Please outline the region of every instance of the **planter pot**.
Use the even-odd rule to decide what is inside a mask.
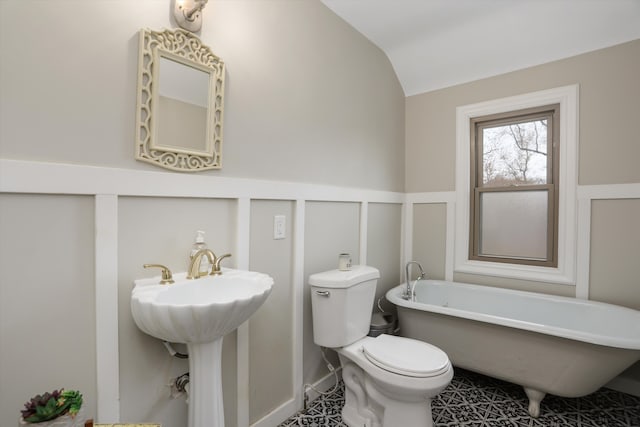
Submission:
[[[27,422],[20,418],[18,426],[21,427],[84,427],[86,419],[84,407],[82,407],[73,419],[70,415],[65,415],[52,420],[38,423],[31,423]]]

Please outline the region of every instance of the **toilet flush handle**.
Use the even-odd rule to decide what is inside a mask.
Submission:
[[[321,291],[317,290],[316,293],[319,296],[328,297],[330,296],[330,292],[328,291]]]

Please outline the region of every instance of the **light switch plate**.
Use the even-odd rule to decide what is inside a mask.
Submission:
[[[274,231],[273,238],[277,240],[280,239],[284,239],[286,236],[286,217],[283,215],[275,215],[274,218]]]

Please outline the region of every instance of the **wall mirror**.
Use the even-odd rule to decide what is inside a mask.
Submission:
[[[187,172],[221,168],[224,88],[224,63],[197,37],[189,32],[178,29],[174,31],[166,30],[158,32],[147,29],[141,29],[139,42],[138,85],[137,102],[136,159],[154,164],[168,169]]]

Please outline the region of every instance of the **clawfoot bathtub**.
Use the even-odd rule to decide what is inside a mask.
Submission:
[[[529,401],[529,414],[536,418],[540,413],[540,402],[547,393],[565,397],[580,397],[596,391],[628,367],[640,359],[640,311],[604,303],[475,285],[435,280],[421,280],[416,283],[414,301],[401,299],[404,284],[389,290],[385,297],[397,306],[402,336],[423,340],[439,347],[446,352],[454,365],[523,386]]]

